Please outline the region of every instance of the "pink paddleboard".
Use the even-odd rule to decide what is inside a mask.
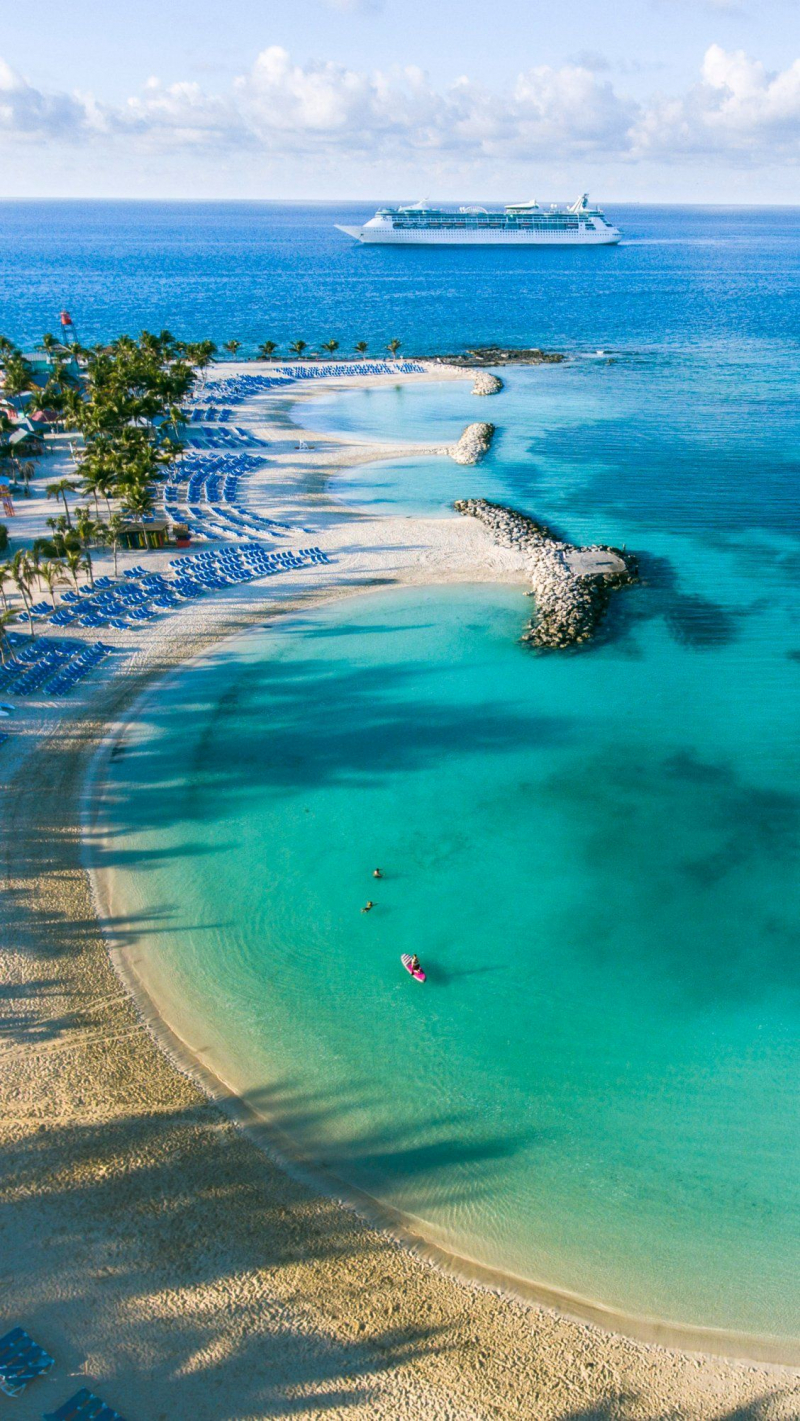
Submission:
[[[426,979],[426,975],[422,968],[412,971],[411,965],[412,957],[406,953],[401,956],[401,961],[406,969],[416,980],[424,982]]]

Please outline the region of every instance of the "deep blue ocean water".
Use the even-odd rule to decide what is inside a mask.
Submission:
[[[251,353],[258,341],[339,340],[344,350],[362,338],[377,349],[396,336],[408,352],[435,353],[487,342],[572,348],[612,345],[632,350],[757,341],[773,348],[797,336],[800,281],[800,211],[793,209],[660,208],[613,206],[608,214],[624,233],[619,248],[514,251],[362,248],[334,228],[337,221],[353,223],[371,215],[377,203],[352,204],[0,202],[0,330],[20,342],[34,341],[55,327],[60,309],[70,309],[80,338],[88,343],[125,331],[166,327],[184,338],[240,339]]]
[[[407,351],[444,351],[488,340],[562,348],[571,358],[563,365],[508,372],[504,394],[478,402],[461,383],[341,392],[302,407],[303,422],[364,436],[446,442],[477,416],[499,426],[491,455],[479,469],[405,458],[335,478],[331,490],[352,507],[445,516],[454,496],[485,491],[547,520],[572,539],[623,543],[639,552],[644,582],[617,599],[605,634],[584,654],[534,657],[515,640],[531,606],[509,588],[381,592],[246,638],[177,677],[144,715],[141,738],[113,766],[115,832],[107,851],[123,901],[142,917],[150,979],[191,1041],[337,1173],[420,1219],[444,1245],[626,1311],[776,1336],[798,1333],[800,813],[799,216],[794,212],[613,208],[626,242],[606,251],[375,251],[354,246],[331,227],[370,208],[18,204],[0,209],[1,330],[33,340],[68,305],[85,341],[146,326],[219,339],[402,340]],[[400,975],[398,953],[416,946],[431,971],[424,990]],[[376,891],[369,871],[378,862],[388,875]]]

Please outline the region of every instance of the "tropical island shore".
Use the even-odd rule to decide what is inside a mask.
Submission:
[[[86,871],[83,838],[93,842],[83,792],[92,759],[114,751],[115,731],[168,670],[237,631],[293,609],[383,585],[495,581],[527,586],[523,553],[501,546],[476,519],[370,518],[343,508],[335,499],[335,470],[408,452],[407,446],[370,445],[305,431],[293,422],[302,406],[283,397],[247,404],[241,420],[269,440],[268,460],[257,481],[264,511],[293,525],[314,522],[314,539],[333,559],[328,566],[230,590],[161,618],[139,639],[111,634],[120,657],[63,710],[35,701],[17,713],[14,738],[4,746],[5,951],[0,962],[4,1038],[2,1071],[4,1315],[47,1340],[59,1366],[16,1406],[25,1421],[63,1398],[66,1372],[95,1380],[109,1401],[130,1416],[190,1415],[200,1421],[273,1415],[461,1420],[500,1417],[653,1421],[666,1416],[728,1421],[786,1421],[800,1410],[800,1384],[794,1372],[665,1349],[654,1323],[650,1342],[635,1340],[446,1272],[389,1237],[275,1161],[269,1135],[258,1143],[236,1127],[236,1102],[221,1112],[200,1086],[214,1085],[198,1063],[189,1077],[164,1053],[112,968]],[[115,948],[135,975],[137,923],[123,918],[106,924]]]

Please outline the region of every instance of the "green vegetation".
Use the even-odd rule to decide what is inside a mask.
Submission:
[[[78,431],[83,437],[73,477],[57,479],[46,487],[47,496],[63,503],[63,513],[47,520],[51,533],[0,566],[0,592],[7,611],[6,583],[16,587],[27,612],[35,598],[33,589],[47,587],[54,608],[59,585],[70,579],[77,589],[79,575],[85,570],[93,586],[92,547],[105,545],[113,547],[116,572],[118,549],[125,522],[139,522],[144,535],[145,521],[154,508],[154,486],[183,448],[178,436],[183,421],[182,404],[190,394],[197,375],[213,358],[216,348],[211,341],[189,344],[176,340],[168,330],[156,335],[145,331],[137,340],[123,335],[109,345],[92,348],[62,346],[52,335],[43,337],[40,347],[46,358],[46,369],[25,359],[9,339],[0,336],[0,364],[4,377],[3,393],[10,397],[30,391],[26,409],[52,411],[64,428]],[[4,436],[11,427],[7,419],[0,428],[0,448],[28,482],[34,466],[23,467],[13,457]],[[70,501],[82,494],[94,508],[73,505]],[[30,634],[35,635],[33,620],[28,620]],[[101,516],[101,498],[105,506],[105,521]]]

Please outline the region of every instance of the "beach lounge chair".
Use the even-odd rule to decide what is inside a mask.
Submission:
[[[123,1417],[94,1394],[87,1388],[82,1388],[54,1412],[43,1413],[43,1421],[124,1421]]]
[[[54,1359],[44,1349],[34,1342],[24,1329],[18,1326],[0,1338],[0,1390],[12,1397],[18,1396],[24,1390],[26,1385],[54,1365]]]

